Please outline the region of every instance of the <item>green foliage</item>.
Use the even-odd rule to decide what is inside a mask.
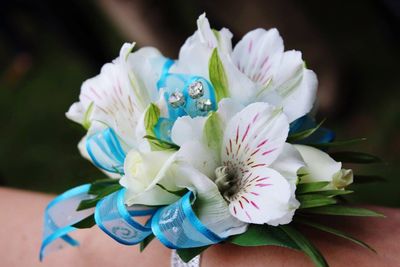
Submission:
[[[304,183],[298,184],[296,190],[296,194],[300,194],[313,192],[317,192],[321,189],[328,185],[331,182],[327,182],[323,181],[324,182],[316,182]]]
[[[371,217],[384,217],[384,215],[380,213],[368,209],[362,208],[352,207],[340,205],[331,205],[327,206],[321,207],[306,209],[307,210],[302,210],[302,212],[316,214],[326,215],[345,216],[350,216]]]
[[[381,163],[382,161],[379,157],[366,153],[362,152],[346,151],[342,151],[338,152],[334,152],[330,153],[330,155],[334,160],[349,163],[369,164],[372,163]]]
[[[288,142],[292,143],[306,138],[310,136],[318,130],[325,121],[326,120],[322,120],[318,125],[313,128],[309,129],[296,133],[292,134],[288,136],[287,141]]]
[[[148,135],[147,135],[143,137],[143,138],[147,139],[150,143],[153,150],[178,150],[180,147],[177,145],[160,139],[154,136]]]
[[[210,58],[209,63],[209,74],[210,80],[215,90],[216,98],[218,102],[222,99],[228,97],[229,97],[228,81],[227,78],[223,64],[219,56],[217,47],[216,49],[215,47]]]
[[[367,138],[358,138],[354,139],[350,139],[348,140],[336,141],[327,143],[309,144],[307,145],[322,149],[326,148],[330,148],[342,146],[347,146],[354,145],[367,140]]]
[[[182,260],[183,261],[187,263],[188,262],[195,257],[200,254],[206,249],[210,246],[203,246],[205,247],[201,247],[182,249],[176,249],[177,253]]]
[[[84,229],[93,227],[96,224],[95,219],[93,214],[76,223],[71,226],[80,229]]]
[[[317,267],[327,267],[328,265],[325,259],[322,255],[309,240],[294,228],[292,226],[288,225],[283,225],[278,227],[283,230],[298,246],[306,255],[308,255]]]
[[[213,150],[216,154],[218,156],[222,145],[223,131],[222,126],[222,122],[217,112],[212,112],[207,119],[205,123],[204,130],[204,136],[205,136],[208,147]]]
[[[140,252],[143,252],[145,249],[151,242],[155,237],[155,235],[153,234],[151,234],[145,238],[141,243],[140,241],[140,248],[139,246]]]
[[[98,202],[102,199],[108,195],[113,193],[121,189],[122,187],[117,179],[103,179],[105,180],[101,180],[93,182],[90,187],[89,192],[90,195],[94,195],[95,197],[91,199],[82,200],[78,206],[77,211],[83,210],[95,207]]]
[[[159,120],[160,115],[160,111],[156,104],[151,103],[147,109],[145,113],[144,120],[144,124],[146,132],[146,136],[144,136],[149,142],[152,150],[153,150],[179,149],[176,145],[156,138],[154,131],[154,127],[155,127]]]
[[[374,252],[376,252],[374,249],[364,242],[353,237],[348,234],[341,231],[337,229],[333,228],[314,222],[308,220],[303,218],[296,218],[294,222],[298,223],[326,232],[337,236],[346,239]]]
[[[305,209],[330,205],[338,203],[337,202],[337,200],[328,196],[322,194],[316,193],[314,194],[306,194],[297,196],[297,198],[300,202],[301,203],[299,209]]]
[[[299,246],[281,229],[279,227],[275,227],[266,225],[259,225],[251,224],[246,232],[242,234],[234,236],[229,239],[229,242],[241,246],[279,246],[299,250]]]

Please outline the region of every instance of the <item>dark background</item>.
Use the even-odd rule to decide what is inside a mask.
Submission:
[[[2,1],[0,5],[0,185],[47,192],[59,193],[71,187],[104,176],[81,157],[76,147],[84,132],[80,126],[68,121],[64,115],[70,105],[77,100],[82,82],[98,73],[102,65],[116,57],[123,42],[137,41],[138,46],[156,46],[168,57],[176,57],[183,42],[195,29],[197,16],[206,11],[213,28],[228,27],[234,33],[236,42],[248,31],[258,27],[268,28],[277,27],[284,39],[286,48],[301,50],[309,68],[313,69],[320,77],[318,118],[327,118],[326,126],[335,130],[339,139],[358,137],[368,137],[368,142],[350,148],[378,154],[386,163],[363,166],[352,166],[358,174],[372,173],[384,176],[387,182],[353,186],[358,192],[357,201],[400,207],[400,48],[399,35],[400,1],[393,0],[359,1],[297,1],[283,0],[261,1],[254,0],[240,1],[187,1],[183,0],[161,1],[109,1],[105,0],[97,1]]]

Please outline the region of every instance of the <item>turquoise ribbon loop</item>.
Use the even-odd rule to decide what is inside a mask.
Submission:
[[[134,245],[139,243],[152,233],[149,223],[142,225],[133,219],[136,217],[145,216],[152,216],[157,209],[139,205],[135,205],[131,207],[127,207],[124,203],[124,199],[125,189],[120,189],[122,190],[109,195],[98,202],[95,211],[95,219],[96,223],[105,233],[118,242],[125,245]]]
[[[86,148],[89,155],[95,165],[99,168],[109,172],[123,174],[124,172],[123,165],[124,167],[124,161],[126,154],[121,145],[117,136],[115,132],[112,128],[108,128],[103,130],[88,137],[86,141]]]
[[[218,243],[224,240],[205,226],[203,224],[196,215],[192,208],[192,200],[194,196],[192,192],[188,192],[178,201],[168,206],[161,208],[157,211],[152,219],[151,226],[154,234],[164,245],[172,249],[177,249],[199,247]]]
[[[58,196],[49,203],[45,210],[44,217],[44,226],[43,239],[39,255],[40,260],[42,261],[45,255],[51,252],[62,248],[66,245],[77,246],[79,243],[67,234],[77,229],[71,226],[94,213],[94,209],[90,209],[79,211],[75,211],[81,201],[83,200],[93,198],[87,193],[91,185],[87,184],[80,186],[71,189]]]

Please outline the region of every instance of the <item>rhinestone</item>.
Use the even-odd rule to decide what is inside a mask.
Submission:
[[[194,99],[196,99],[203,96],[204,94],[204,90],[203,83],[200,81],[195,81],[189,85],[189,96]]]
[[[170,95],[168,100],[170,104],[173,108],[178,108],[184,105],[185,104],[185,100],[183,94],[181,92],[177,91]]]
[[[210,99],[198,99],[196,103],[197,107],[200,111],[205,112],[210,111],[212,108],[212,103]]]

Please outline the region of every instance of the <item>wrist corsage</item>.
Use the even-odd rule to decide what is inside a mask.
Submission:
[[[40,253],[41,260],[50,251],[59,249],[68,244],[74,246],[79,244],[68,235],[76,229],[97,226],[117,242],[126,245],[140,244],[141,251],[155,237],[168,248],[174,249],[183,261],[187,262],[213,244],[227,242],[242,246],[281,246],[305,252],[317,266],[328,266],[323,256],[298,229],[297,225],[304,225],[345,238],[371,250],[367,244],[331,227],[318,223],[315,218],[321,216],[383,216],[370,210],[349,206],[343,196],[354,192],[346,187],[365,176],[356,177],[350,169],[344,169],[342,163],[370,163],[380,160],[370,154],[337,150],[365,139],[335,141],[334,132],[321,126],[310,113],[316,100],[317,78],[314,72],[308,69],[299,51],[284,51],[283,41],[276,29],[257,29],[247,33],[232,49],[231,32],[225,28],[218,31],[211,28],[204,14],[197,21],[198,30],[182,45],[177,61],[166,58],[156,48],[146,47],[133,51],[135,44],[123,44],[118,58],[102,67],[100,74],[83,83],[78,101],[72,105],[66,115],[70,119],[82,125],[88,131],[79,144],[80,153],[106,174],[109,178],[73,188],[55,198],[46,208],[43,242]]]

